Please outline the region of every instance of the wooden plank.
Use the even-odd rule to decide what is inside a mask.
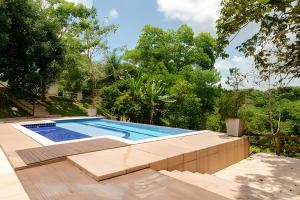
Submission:
[[[54,145],[34,148],[20,150],[16,150],[18,154],[26,164],[27,165],[31,165],[52,160],[57,160],[55,159],[61,160],[61,157],[65,157],[67,156],[79,154],[86,153],[108,149],[126,146],[129,144],[110,139],[103,138],[101,139],[89,140],[85,141],[70,143]]]
[[[201,188],[196,187],[167,176],[161,174],[153,170],[147,169],[111,179],[99,182],[96,181],[67,161],[59,162],[17,171],[17,173],[27,192],[31,200],[52,200],[56,199],[73,200],[77,200],[81,199],[88,200],[102,199],[109,200],[119,200],[123,199],[138,200],[180,200],[184,199],[195,200],[229,200],[226,198]]]

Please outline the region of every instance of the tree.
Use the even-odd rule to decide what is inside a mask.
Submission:
[[[230,88],[231,86],[231,90],[227,91],[223,91],[223,93],[220,99],[219,106],[219,112],[223,118],[223,119],[232,118],[240,118],[240,110],[242,106],[245,102],[245,98],[244,91],[240,90],[240,87],[243,86],[244,80],[245,82],[246,75],[245,75],[241,73],[239,68],[235,67],[229,69],[229,73],[231,74],[227,77],[227,81],[225,82]]]
[[[80,41],[80,38],[83,30],[81,24],[85,22],[91,16],[96,14],[94,9],[87,8],[82,4],[75,3],[62,0],[47,0],[46,4],[44,0],[40,0],[39,2],[43,12],[47,19],[56,25],[59,38],[62,40],[65,46],[65,54],[64,61],[63,70],[59,78],[58,82],[63,89],[69,91],[76,92],[84,90],[88,84],[88,61],[84,54],[84,49]]]
[[[81,91],[88,90],[88,79],[89,75],[88,60],[83,56],[82,55],[75,57],[77,58],[76,60],[71,58],[67,60],[68,66],[64,67],[64,69],[60,75],[58,82],[61,88],[65,91],[73,92],[77,92]],[[67,57],[74,55],[72,54],[68,54]]]
[[[118,49],[113,49],[110,53],[108,50],[105,54],[104,70],[105,72],[106,80],[104,81],[112,83],[123,78],[124,78],[127,72],[127,71],[124,65],[126,65],[123,61],[122,55],[118,55]],[[121,50],[122,52],[122,49]]]
[[[229,69],[230,76],[227,77],[227,79],[226,84],[231,87],[234,89],[232,90],[238,91],[240,88],[241,85],[242,87],[245,79],[246,79],[246,75],[245,75],[241,73],[240,74],[240,69],[236,67],[232,68]]]
[[[116,31],[117,27],[116,25],[101,25],[97,18],[96,10],[93,9],[90,16],[85,20],[80,23],[81,33],[79,38],[83,49],[84,50],[84,54],[88,60],[89,70],[89,74],[91,82],[92,88],[91,86],[92,92],[92,107],[95,109],[97,93],[96,95],[97,83],[97,75],[99,71],[99,64],[97,65],[95,64],[94,59],[99,58],[103,52],[107,48],[106,41],[106,37],[111,33]]]
[[[133,50],[126,51],[124,57],[117,56],[114,52],[108,56],[105,63],[107,78],[101,83],[105,85],[101,91],[102,105],[114,115],[118,118],[125,118],[130,121],[164,125],[186,128],[197,129],[202,129],[205,125],[206,117],[210,111],[214,110],[216,98],[219,94],[219,88],[217,84],[220,79],[218,72],[212,68],[215,62],[216,46],[215,39],[207,33],[194,34],[191,28],[185,25],[176,30],[165,30],[147,25],[143,29],[136,46]]]
[[[144,77],[139,73],[136,77],[132,76],[129,73],[126,79],[125,86],[126,88],[122,93],[116,100],[114,106],[114,107],[115,114],[116,112],[119,117],[123,117],[130,120],[130,121],[137,122],[141,122],[143,121],[144,113],[142,97],[142,94]]]
[[[160,103],[165,102],[172,102],[169,97],[169,95],[166,95],[165,92],[165,85],[162,80],[157,81],[155,80],[148,80],[143,89],[142,96],[142,98],[145,102],[146,106],[148,109],[149,116],[149,120],[148,123],[153,124],[154,120],[154,116],[157,109],[157,105],[158,107]]]
[[[185,128],[196,130],[202,128],[205,120],[205,116],[201,108],[202,104],[201,100],[194,92],[194,86],[186,80],[177,80],[175,85],[171,87],[170,91],[170,95],[173,101],[167,104],[167,108],[162,119],[165,125],[176,127]]]
[[[283,80],[288,77],[291,79],[300,77],[300,20],[299,16],[300,12],[300,4],[299,0],[223,0],[222,3],[221,15],[217,22],[217,28],[218,42],[221,56],[226,56],[222,50],[234,39],[243,28],[250,24],[256,23],[260,27],[259,31],[237,48],[247,56],[254,56],[256,66],[262,76],[268,74],[270,70],[276,74],[283,74],[282,78]]]
[[[17,94],[26,93],[26,96],[39,96],[44,97],[48,86],[55,81],[61,70],[61,66],[64,62],[64,44],[60,39],[57,32],[58,28],[54,23],[47,19],[39,6],[36,2],[25,0],[7,0],[3,1],[0,1],[0,20],[4,23],[0,23],[0,36],[1,40],[0,51],[0,81],[7,81],[9,88]]]
[[[154,70],[157,71],[157,66],[163,65],[170,73],[175,73],[182,70],[185,66],[190,65],[196,67],[200,67],[204,69],[212,69],[214,65],[215,59],[216,42],[212,36],[208,33],[202,33],[195,35],[190,27],[186,25],[183,25],[176,30],[170,29],[166,31],[160,28],[154,27],[150,25],[146,25],[143,29],[138,41],[137,45],[134,49],[127,52],[125,58],[131,62],[137,64],[145,70],[149,72]]]

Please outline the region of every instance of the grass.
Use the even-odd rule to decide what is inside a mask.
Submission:
[[[55,114],[63,116],[87,116],[88,108],[90,104],[86,101],[78,101],[69,99],[62,97],[50,97],[44,104],[50,114]],[[97,115],[99,115],[104,116],[108,118],[112,118],[112,116],[99,104],[95,107],[97,107]]]
[[[87,114],[88,104],[87,102],[79,101],[72,101],[72,100],[60,97],[51,97],[46,101],[45,106],[46,106],[49,113],[51,114],[55,114],[65,116],[86,116]]]
[[[4,118],[21,117],[28,116],[27,112],[15,106],[12,101],[11,101],[7,95],[2,92],[0,92],[0,118]]]

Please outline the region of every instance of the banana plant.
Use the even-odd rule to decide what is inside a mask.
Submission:
[[[149,123],[152,124],[153,122],[155,111],[157,110],[157,106],[164,102],[170,102],[170,96],[165,94],[165,83],[161,80],[151,80],[147,82],[143,88],[142,93],[142,98],[146,104],[147,107],[149,112]]]

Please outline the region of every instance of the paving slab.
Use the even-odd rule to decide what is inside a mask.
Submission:
[[[85,171],[97,180],[101,180],[124,174],[145,168],[150,167],[157,170],[166,169],[170,170],[175,169],[181,169],[181,170],[193,168],[197,169],[197,152],[209,147],[210,152],[215,145],[230,143],[233,148],[234,144],[233,141],[241,141],[244,139],[238,138],[229,138],[224,136],[224,134],[216,134],[210,131],[210,133],[186,136],[155,141],[138,144],[114,149],[76,155],[66,157],[77,166]],[[210,164],[217,165],[216,170],[223,166],[214,161],[209,156]],[[216,148],[216,155],[218,154],[221,148]],[[239,161],[238,158],[234,158],[233,161]],[[210,167],[212,172],[215,170]]]
[[[15,173],[4,153],[0,147],[0,199],[3,200],[29,200],[29,198],[22,185]]]
[[[14,168],[20,168],[26,166],[25,162],[24,162],[16,152],[18,150],[43,146],[28,136],[24,134],[15,128],[10,123],[6,123],[4,124],[0,124],[0,146],[1,144],[3,150]]]
[[[285,200],[289,200],[300,199],[300,160],[298,159],[279,156],[274,155],[265,153],[260,153],[252,155],[248,158],[226,168],[214,174],[216,176],[228,180],[236,182],[243,185],[258,189],[255,192],[265,191],[273,194],[278,199]]]
[[[141,151],[137,149],[133,146],[129,146],[112,149],[83,154],[71,156],[68,156],[68,159],[74,163],[77,166],[88,172],[91,175],[97,180],[101,180],[109,178],[120,175],[125,174],[129,171],[131,172],[135,170],[139,170],[144,168],[148,168],[150,163],[159,161],[164,159],[164,158],[153,154]]]

